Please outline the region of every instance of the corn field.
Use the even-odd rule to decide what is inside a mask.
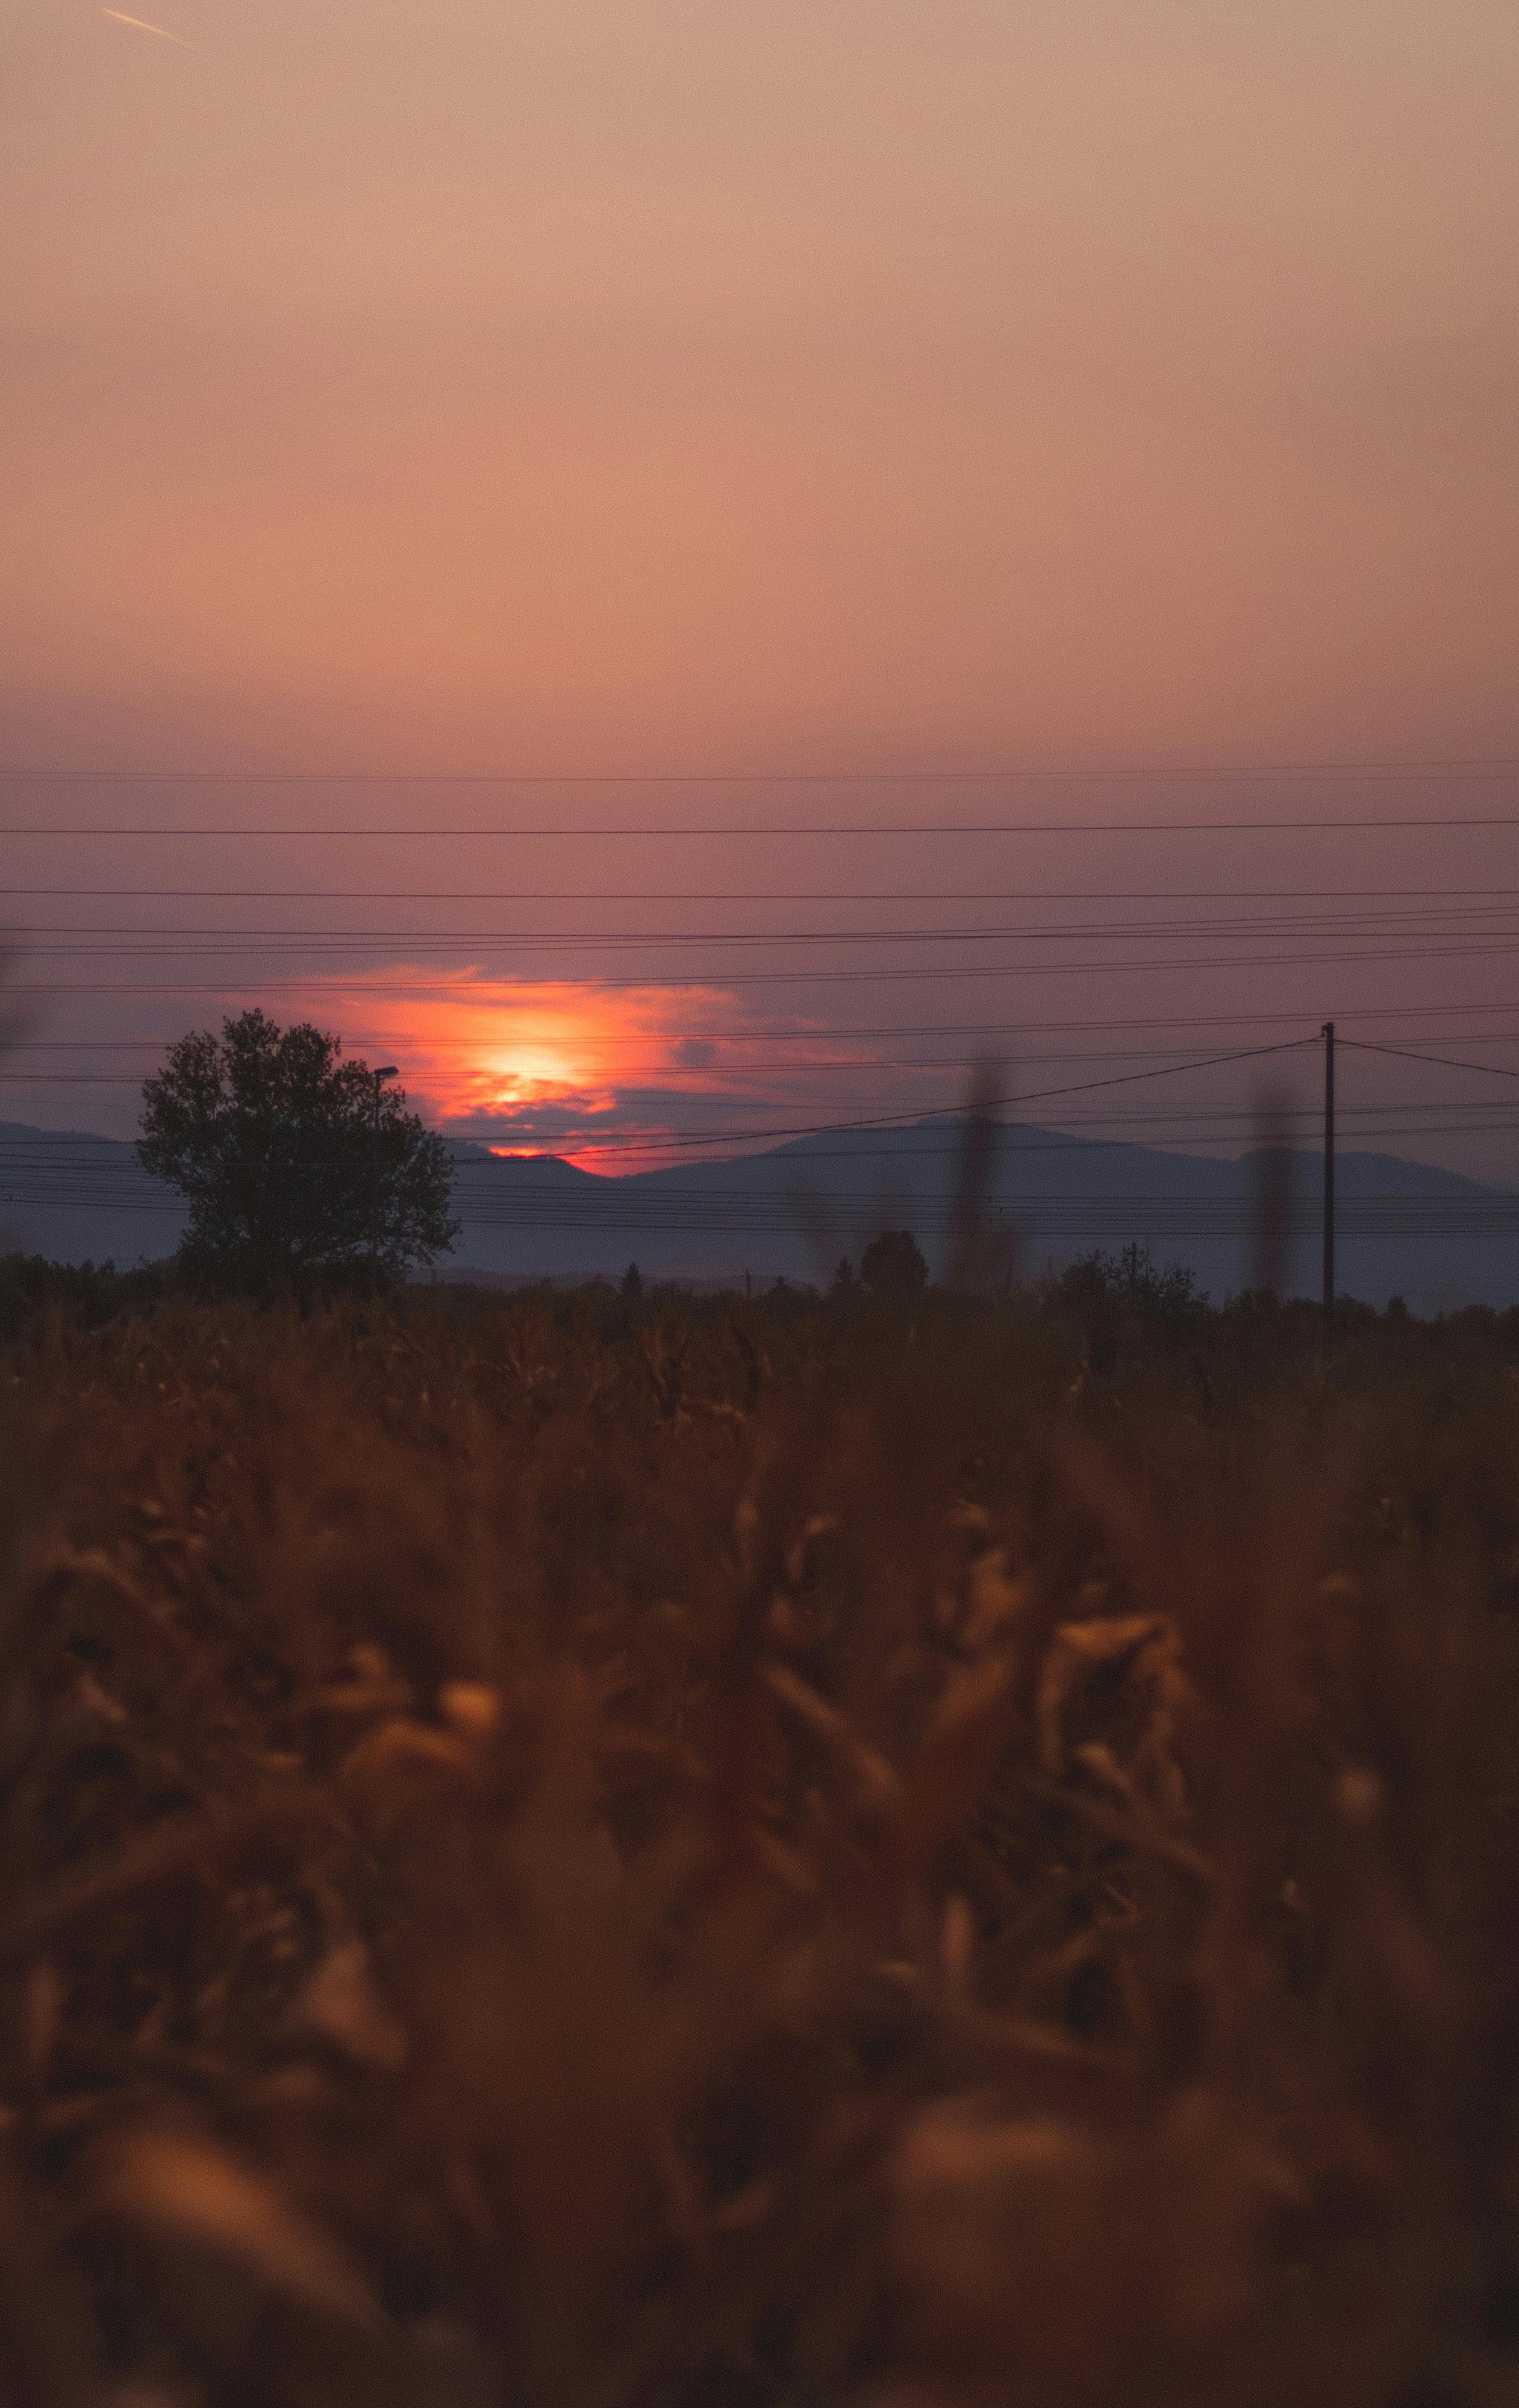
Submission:
[[[0,1347],[0,2395],[36,2408],[981,2408],[988,2402],[1451,2408],[1519,2400],[1519,1354],[1506,1324],[1360,1316],[1326,1350],[1313,1314],[1266,1306],[1162,1323],[1057,1297],[693,1300],[441,1291],[299,1313],[161,1300],[105,1319],[39,1308]]]

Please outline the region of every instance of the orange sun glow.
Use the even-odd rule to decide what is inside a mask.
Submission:
[[[630,1089],[672,1096],[730,1091],[721,1062],[723,1031],[742,1035],[743,1007],[721,988],[648,987],[610,990],[587,983],[511,981],[471,970],[450,975],[414,968],[385,971],[386,997],[365,992],[365,982],[335,984],[329,1007],[316,1017],[342,1028],[349,1054],[394,1050],[410,1104],[437,1125],[506,1154],[556,1153],[569,1159],[593,1157],[595,1131],[608,1125]],[[641,1133],[654,1139],[665,1132],[655,1106],[632,1114]]]

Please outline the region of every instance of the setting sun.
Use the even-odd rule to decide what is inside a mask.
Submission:
[[[365,984],[334,984],[330,1000],[315,1016],[346,1031],[348,1052],[359,1054],[405,1040],[404,1075],[409,1096],[439,1126],[504,1154],[552,1152],[570,1159],[590,1155],[611,1125],[658,1144],[683,1102],[726,1092],[744,1094],[752,1077],[744,1065],[725,1073],[724,1031],[743,1037],[745,1010],[734,996],[717,987],[610,989],[595,983],[505,981],[470,969],[448,978],[419,969],[386,973],[384,1001]]]
[[[480,1081],[494,1089],[493,1099],[498,1109],[514,1110],[532,1102],[560,1097],[583,1090],[588,1081],[584,1068],[575,1063],[568,1053],[524,1038],[499,1059],[486,1059],[480,1072]]]

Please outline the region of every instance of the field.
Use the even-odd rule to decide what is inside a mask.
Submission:
[[[50,1302],[15,1275],[0,1363],[4,1610],[0,1686],[0,2357],[7,2401],[148,2408],[485,2408],[1149,2402],[1441,2408],[1519,2398],[1519,1340],[1505,1321],[1350,1317],[1326,1350],[1315,1315],[1256,1302],[1222,1314],[1111,1280],[990,1303],[434,1293],[308,1312],[190,1304],[79,1277]]]

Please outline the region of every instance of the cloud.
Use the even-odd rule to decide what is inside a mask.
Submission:
[[[552,1151],[573,1160],[631,1169],[653,1167],[662,1140],[722,1130],[740,1144],[745,1128],[844,1110],[831,1070],[869,1071],[879,1048],[814,1035],[806,1064],[790,1064],[787,1046],[767,1040],[788,1029],[768,1011],[757,1037],[747,1004],[722,986],[609,988],[593,982],[502,980],[474,967],[451,974],[413,964],[332,981],[325,996],[307,999],[302,1015],[340,1035],[349,1057],[394,1060],[410,1106],[449,1135],[509,1152]],[[609,1140],[634,1141],[627,1155],[596,1153]],[[792,1021],[791,1030],[807,1037],[807,1022]]]
[[[181,47],[192,47],[185,37],[157,25],[126,14],[112,7],[102,6],[100,13],[133,29],[144,31]]]
[[[385,996],[365,994],[365,982],[334,982],[330,1000],[310,1016],[342,1030],[349,1054],[391,1048],[412,1102],[450,1133],[516,1150],[585,1151],[608,1132],[652,1137],[666,1134],[693,1106],[733,1088],[716,1073],[724,1047],[710,1036],[687,1037],[692,1025],[741,1031],[748,1013],[739,999],[720,987],[608,989],[590,982],[502,980],[472,968],[442,980],[435,970],[385,968]]]

